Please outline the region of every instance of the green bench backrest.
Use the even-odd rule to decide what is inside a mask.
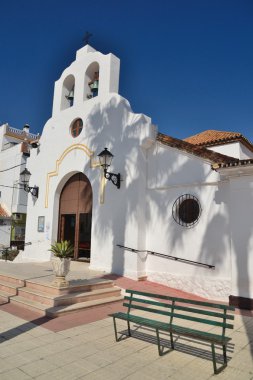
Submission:
[[[125,302],[122,304],[128,308],[128,313],[133,312],[133,310],[139,310],[169,317],[168,322],[172,323],[176,319],[182,319],[209,325],[217,326],[222,328],[222,335],[226,334],[224,329],[228,328],[232,329],[234,326],[226,321],[234,319],[234,315],[228,314],[228,311],[234,311],[235,307],[222,304],[218,304],[207,302],[198,301],[175,297],[173,297],[151,293],[142,292],[133,290],[126,290]],[[145,299],[141,297],[147,297]]]

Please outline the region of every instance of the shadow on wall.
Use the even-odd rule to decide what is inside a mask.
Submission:
[[[250,289],[249,272],[249,261],[248,254],[252,245],[252,240],[253,233],[252,226],[252,222],[244,220],[239,220],[239,214],[242,217],[249,214],[248,206],[252,207],[252,198],[248,199],[243,195],[245,211],[240,205],[239,199],[242,199],[242,195],[238,196],[232,204],[234,208],[236,203],[238,208],[231,213],[231,206],[229,203],[229,188],[227,187],[224,192],[220,186],[215,194],[215,200],[211,199],[209,203],[210,210],[206,210],[207,204],[203,205],[206,218],[209,214],[209,221],[205,222],[200,218],[199,223],[190,229],[183,228],[175,223],[169,223],[168,221],[172,216],[167,213],[168,208],[166,204],[162,207],[161,200],[159,196],[159,191],[148,191],[149,200],[147,203],[147,223],[151,221],[156,215],[157,220],[152,222],[159,224],[164,220],[167,225],[167,244],[172,250],[164,253],[174,255],[179,251],[185,252],[185,237],[189,238],[192,230],[193,234],[194,244],[199,257],[195,260],[216,266],[217,271],[224,271],[224,282],[216,286],[222,286],[221,291],[225,294],[230,294],[231,290],[231,285],[230,280],[233,274],[231,272],[231,250],[230,245],[232,244],[236,253],[237,269],[237,287],[243,288],[248,294]],[[205,189],[197,187],[181,188],[179,195],[189,192],[201,199],[202,195],[205,193]],[[184,178],[184,172],[188,173],[191,168],[191,163],[187,160],[183,165],[178,166],[174,175]],[[178,190],[172,188],[167,191],[168,198],[176,200]],[[243,322],[249,341],[252,340],[252,326]],[[204,222],[205,230],[200,235],[198,232],[199,225]],[[152,214],[153,208],[149,206],[152,204],[160,211]],[[228,221],[235,221],[236,225],[232,229]],[[250,342],[250,347],[253,357],[253,342]],[[203,181],[205,180],[205,174],[202,170]],[[231,239],[229,234],[230,228],[232,231]],[[217,210],[213,210],[214,202]],[[198,270],[196,267],[196,276]],[[162,175],[161,171],[158,175]],[[221,207],[223,211],[220,213]]]
[[[253,199],[253,192],[250,188],[253,182],[249,180],[245,187],[240,187],[231,192],[230,206],[229,211],[230,211],[231,231],[231,245],[233,254],[232,260],[235,260],[235,264],[234,277],[237,278],[237,289],[243,289],[243,294],[238,295],[247,298],[252,298],[252,293],[253,289],[250,288],[252,285],[253,280],[250,281],[250,276],[252,276],[252,268],[250,264],[252,265],[252,260],[249,256],[252,252],[253,226],[252,222],[253,206],[252,197]],[[253,356],[253,340],[252,325],[245,323],[244,327],[249,339],[250,343],[252,358]],[[241,303],[239,298],[239,307],[245,307],[244,301]]]
[[[216,270],[220,271],[219,269],[225,261],[230,262],[229,257],[225,257],[226,253],[229,249],[228,226],[228,221],[223,215],[219,214],[215,214],[212,218],[207,227],[203,238],[199,258],[200,256],[200,261],[208,262],[215,266]]]
[[[119,190],[108,181],[105,192],[105,203],[101,206],[103,210],[93,221],[96,234],[101,241],[108,238],[108,236],[112,236],[112,261],[110,264],[112,271],[120,274],[124,274],[125,259],[124,252],[116,246],[120,243],[124,244],[127,239],[126,232],[126,227],[131,221],[138,226],[138,220],[142,217],[143,209],[141,202],[145,202],[141,193],[141,186],[145,186],[144,173],[141,169],[145,163],[145,155],[140,146],[140,141],[139,132],[141,115],[136,115],[132,113],[128,102],[120,97],[113,97],[105,106],[96,105],[93,110],[87,121],[89,132],[88,136],[83,138],[85,142],[93,151],[98,152],[106,147],[110,149],[115,156],[116,171],[112,166],[109,171],[116,172],[120,172],[122,176],[121,189]],[[103,141],[103,145],[98,146],[97,134],[99,134],[99,141]],[[140,235],[137,239],[141,245],[143,243]]]
[[[240,291],[239,295],[243,296],[242,292],[247,295],[250,294],[250,282],[249,263],[250,243],[253,233],[252,221],[247,223],[245,216],[249,214],[249,210],[252,206],[252,199],[249,191],[244,194],[239,192],[232,198],[229,199],[229,189],[225,193],[217,191],[215,198],[216,203],[224,203],[228,212],[228,220],[220,214],[215,214],[206,228],[206,232],[203,241],[200,255],[200,259],[208,260],[218,268],[222,266],[226,262],[230,264],[230,269],[224,268],[225,272],[231,271],[231,259],[235,264],[235,270],[232,269],[231,278],[235,285]],[[248,337],[252,357],[253,357],[252,326],[242,318],[244,325],[245,331]],[[243,309],[245,305],[239,303],[239,307]],[[229,257],[225,257],[225,253],[229,251]],[[232,283],[232,293],[234,291]],[[229,292],[231,295],[231,286]],[[243,199],[243,202],[239,201]],[[211,240],[212,244],[209,243]]]
[[[152,222],[152,224],[162,224],[163,226],[167,226],[165,233],[167,241],[166,244],[169,248],[169,252],[162,252],[166,254],[177,256],[177,253],[185,249],[185,244],[184,239],[192,233],[196,242],[197,247],[197,240],[201,238],[196,235],[196,229],[197,225],[192,229],[188,229],[177,224],[174,220],[172,214],[172,207],[177,198],[185,193],[189,193],[199,198],[201,191],[199,187],[174,187],[164,190],[152,190],[148,191],[148,196],[146,213],[147,223]],[[191,158],[182,164],[175,165],[175,161],[172,163],[174,168],[173,173],[166,174],[169,178],[169,182],[171,183],[173,177],[184,181],[185,174],[191,172],[193,164]],[[199,166],[199,170],[198,174],[204,183],[207,175],[204,170],[204,166]],[[164,168],[158,165],[156,169],[157,177],[161,179],[164,175]],[[166,149],[164,153],[160,153],[159,160],[167,162],[168,160]],[[154,213],[154,207],[158,211]],[[158,220],[153,220],[155,216]],[[162,195],[164,192],[165,196]]]
[[[116,246],[118,243],[127,244],[128,238],[126,227],[129,221],[133,221],[137,227],[141,226],[141,221],[145,220],[146,224],[154,223],[151,202],[159,211],[159,217],[165,221],[173,217],[167,213],[167,207],[161,207],[161,201],[158,191],[148,191],[149,199],[145,200],[143,196],[146,185],[145,173],[146,163],[146,153],[140,148],[140,123],[141,115],[129,114],[131,112],[128,102],[120,97],[114,97],[107,104],[95,106],[87,121],[88,135],[84,137],[83,142],[96,152],[108,147],[117,158],[116,163],[116,168],[123,176],[122,189],[118,190],[111,183],[107,183],[106,199],[103,210],[93,222],[97,237],[102,241],[110,235],[112,236],[112,261],[111,265],[112,271],[120,274],[124,274],[125,258],[125,253]],[[207,224],[202,236],[195,236],[199,245],[199,258],[217,266],[224,264],[224,254],[227,250],[225,237],[228,231],[228,225],[225,216],[217,212]],[[238,285],[241,280],[239,276],[243,276],[249,290],[248,263],[247,252],[252,231],[251,224],[245,226],[243,238],[239,245],[235,235],[231,237],[237,255]],[[174,250],[184,246],[184,238],[190,232],[182,228],[178,234],[179,226],[174,223],[167,223],[167,243]],[[176,169],[173,175],[184,178],[184,173],[191,169],[191,162],[187,161]],[[145,239],[138,227],[137,247],[132,248],[141,249],[145,246]],[[201,197],[202,189],[194,186],[194,195]],[[168,190],[168,197],[176,196],[176,191]],[[206,174],[200,165],[201,174],[204,182]],[[160,159],[167,159],[166,151],[160,155]],[[103,146],[98,146],[97,134],[99,134],[99,141],[103,141]],[[146,202],[146,214],[142,215],[144,209],[142,202]],[[158,168],[158,176],[164,175],[163,170]],[[249,338],[250,334],[249,327],[245,325]],[[193,188],[184,188],[184,193]],[[229,221],[235,216],[229,214]],[[244,210],[239,210],[241,216]],[[111,170],[116,172],[112,166]],[[163,252],[169,254],[174,252]],[[226,199],[229,193],[226,192]],[[117,208],[112,211],[112,207]]]

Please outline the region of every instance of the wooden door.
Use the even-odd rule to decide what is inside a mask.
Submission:
[[[90,256],[91,234],[92,206],[92,190],[91,185],[87,177],[82,173],[77,173],[67,181],[62,191],[60,198],[59,217],[58,240],[70,240],[74,246],[74,258],[77,259],[83,257],[88,259]]]

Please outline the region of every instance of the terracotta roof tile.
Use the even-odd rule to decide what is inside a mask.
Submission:
[[[250,141],[245,138],[241,133],[237,132],[218,131],[216,130],[207,130],[193,136],[191,136],[183,140],[185,141],[195,145],[202,146],[212,146],[224,144],[239,141],[245,145],[249,149],[253,152],[253,146]]]
[[[2,217],[6,218],[10,217],[10,216],[6,210],[0,205],[0,217]]]
[[[234,163],[239,162],[239,159],[221,154],[197,145],[194,145],[186,141],[171,137],[167,135],[160,133],[158,133],[156,139],[163,144],[167,145],[197,156],[206,159],[210,161],[214,164],[214,163],[219,164]]]

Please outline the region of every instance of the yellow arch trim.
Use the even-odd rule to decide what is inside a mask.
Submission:
[[[48,200],[49,188],[50,178],[58,175],[60,166],[65,157],[72,151],[76,149],[81,150],[91,159],[92,155],[93,157],[94,152],[89,149],[86,145],[82,144],[73,144],[65,150],[62,154],[59,159],[56,160],[55,170],[50,172],[49,171],[47,175],[46,186],[45,205],[45,208],[48,208]]]

